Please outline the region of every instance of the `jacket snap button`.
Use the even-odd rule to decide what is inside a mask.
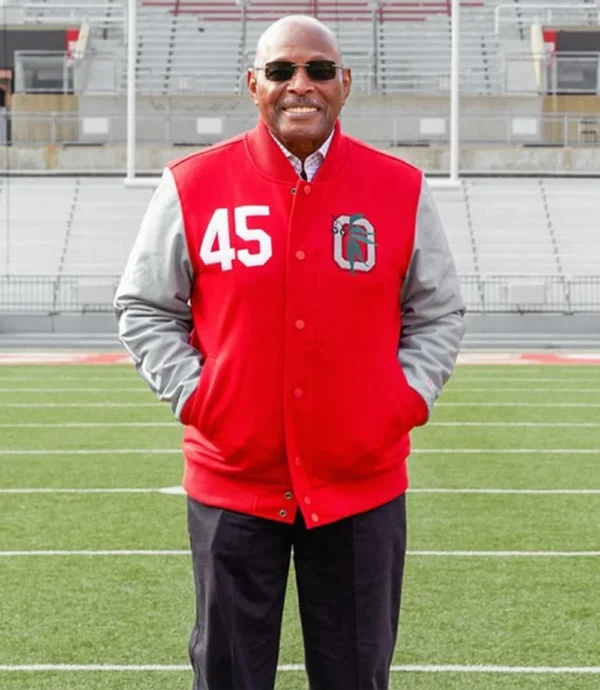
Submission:
[[[296,188],[294,187],[290,189],[290,192],[292,195],[295,194],[296,190]]]
[[[280,513],[279,513],[281,517],[286,517],[287,515],[287,511],[283,510],[280,510]]]
[[[298,250],[296,253],[296,258],[299,260],[304,260],[305,258],[305,254],[302,250]]]
[[[295,324],[296,329],[301,330],[303,330],[305,326],[305,322],[302,320],[300,319],[296,321]]]
[[[294,390],[294,394],[295,398],[299,399],[303,397],[304,393],[302,389],[298,388]]]
[[[307,185],[307,186],[304,187],[304,190],[305,194],[310,194],[311,190],[311,187]]]
[[[312,513],[311,517],[312,521],[316,523],[317,522],[319,521],[319,517],[318,514],[314,513]]]
[[[312,501],[311,501],[310,497],[306,496],[304,499],[305,504],[310,506]]]
[[[285,493],[285,497],[287,500],[291,500],[293,496],[292,492],[289,492],[289,491]]]

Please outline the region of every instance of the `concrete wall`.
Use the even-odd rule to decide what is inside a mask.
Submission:
[[[460,163],[462,173],[549,174],[573,174],[600,175],[600,147],[579,148],[545,147],[530,147],[499,145],[461,146]],[[126,146],[107,146],[76,146],[0,147],[0,174],[20,172],[25,173],[105,173],[124,174],[126,167]],[[386,150],[432,174],[446,174],[449,169],[449,151],[447,146],[401,147]],[[202,148],[186,147],[152,146],[138,146],[136,161],[137,173],[159,173],[167,162]]]
[[[492,350],[496,349],[517,348],[525,350],[596,349],[600,346],[600,335],[597,328],[598,312],[568,315],[554,314],[467,314],[467,333],[463,345],[464,349],[475,348]],[[34,347],[40,348],[53,347],[67,348],[78,347],[101,349],[120,347],[117,338],[117,322],[112,314],[61,315],[49,316],[26,314],[0,314],[0,346],[15,348]],[[28,334],[47,334],[47,340],[39,337],[29,339]]]

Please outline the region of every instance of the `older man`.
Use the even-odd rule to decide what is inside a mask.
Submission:
[[[435,400],[452,372],[464,329],[464,307],[453,261],[423,173],[402,161],[342,134],[338,117],[351,89],[351,71],[343,65],[336,37],[316,19],[293,16],[276,21],[261,37],[247,88],[260,113],[254,130],[168,165],[149,206],[115,300],[121,339],[143,377],[185,426],[183,445],[189,528],[197,604],[190,648],[195,688],[263,690],[274,686],[287,577],[293,553],[308,676],[311,689],[386,689],[397,633],[406,544],[405,499],[410,430],[426,422]]]

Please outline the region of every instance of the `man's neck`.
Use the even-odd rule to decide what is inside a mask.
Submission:
[[[304,163],[307,158],[319,150],[332,134],[331,132],[324,138],[314,142],[298,143],[300,144],[289,143],[284,141],[271,132],[272,136],[291,154]]]

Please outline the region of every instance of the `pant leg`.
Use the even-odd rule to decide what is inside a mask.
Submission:
[[[294,559],[304,642],[307,673],[311,690],[386,690],[389,686],[389,671],[397,638],[402,582],[406,549],[406,528],[405,499],[404,495],[378,508],[323,527],[307,530],[303,521],[297,521],[294,542]]]
[[[193,690],[268,690],[274,687],[279,649],[281,623],[291,552],[291,526],[205,505],[188,498],[188,520],[196,596],[196,618],[190,639],[189,652],[194,674]]]

